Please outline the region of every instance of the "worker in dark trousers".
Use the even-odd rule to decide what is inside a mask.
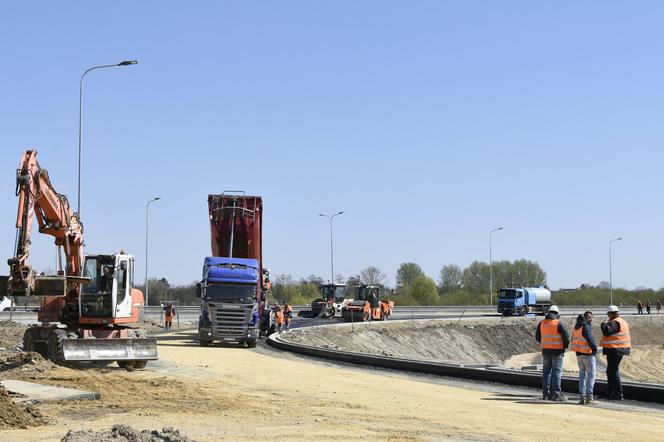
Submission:
[[[603,336],[601,342],[603,349],[603,353],[606,357],[607,361],[606,376],[607,374],[607,392],[609,400],[623,400],[623,394],[619,366],[623,356],[630,355],[631,343],[629,325],[619,314],[618,306],[612,305],[608,307],[607,314],[609,320],[601,323],[601,329]]]
[[[583,315],[579,315],[573,332],[569,349],[576,353],[579,370],[579,393],[580,397],[579,404],[585,405],[593,403],[593,397],[596,372],[596,356],[597,348],[593,334],[591,325],[593,317],[592,312],[586,311]]]
[[[557,401],[566,401],[567,399],[561,390],[562,370],[564,353],[569,344],[569,335],[567,330],[559,319],[559,310],[556,305],[550,306],[544,319],[538,324],[535,335],[536,339],[540,344],[542,349],[543,365],[543,399]]]

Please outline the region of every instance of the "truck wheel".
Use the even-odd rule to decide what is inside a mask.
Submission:
[[[133,368],[136,369],[144,369],[146,366],[148,361],[142,360],[138,360],[140,361],[134,361]]]
[[[207,340],[199,339],[199,345],[203,347],[208,347],[211,343],[212,341]]]
[[[248,340],[250,341],[246,341],[247,347],[250,348],[255,348],[257,344],[256,341],[257,340]]]
[[[66,330],[58,329],[53,329],[49,332],[48,339],[48,359],[55,363],[60,364],[64,364],[65,360],[63,346],[63,341],[68,338]]]
[[[521,312],[520,312],[522,316],[525,316],[528,312],[528,308],[527,306],[523,306],[521,309]]]

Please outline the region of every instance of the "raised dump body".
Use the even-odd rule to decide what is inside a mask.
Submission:
[[[208,202],[211,236],[211,247],[213,256],[204,258],[202,279],[198,289],[198,294],[201,299],[201,313],[199,319],[199,343],[204,347],[216,341],[227,342],[237,342],[251,347],[255,347],[261,326],[270,315],[266,308],[269,277],[264,271],[262,264],[262,199],[258,196],[247,196],[240,192],[225,192],[218,195],[208,195]]]
[[[498,302],[497,311],[506,316],[515,314],[524,315],[530,313],[545,314],[551,304],[551,293],[546,287],[524,287],[522,288],[503,288],[498,291]]]

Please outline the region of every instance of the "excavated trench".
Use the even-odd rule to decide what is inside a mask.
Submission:
[[[490,318],[479,320],[455,320],[374,322],[369,324],[360,324],[298,329],[282,335],[282,339],[290,342],[338,350],[422,360],[466,364],[501,365],[517,369],[527,365],[542,364],[539,345],[534,338],[536,326],[541,318],[516,318]],[[621,369],[624,377],[634,380],[664,384],[664,317],[651,316],[647,317],[626,317],[630,325],[633,345],[632,356],[623,359]],[[577,368],[576,357],[568,353],[565,358],[565,370],[572,374]],[[602,376],[605,360],[601,355],[598,359],[598,375]],[[563,318],[565,326],[572,332],[574,318]],[[595,337],[601,336],[598,320],[593,325]]]

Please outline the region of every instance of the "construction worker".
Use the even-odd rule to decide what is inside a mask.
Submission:
[[[658,300],[660,299],[656,300],[656,306],[658,316],[660,314],[662,305],[660,300]]]
[[[642,300],[637,300],[637,314],[643,314],[643,305],[641,301]]]
[[[173,304],[171,303],[167,303],[164,307],[164,330],[166,331],[171,331],[173,317],[175,316],[175,308]]]
[[[290,327],[290,321],[291,323],[293,309],[292,308],[288,303],[285,303],[284,310],[284,318],[286,331],[289,331]]]
[[[280,305],[276,305],[275,317],[276,317],[277,330],[280,334],[282,332],[282,328],[284,323],[284,315],[282,309]]]
[[[619,367],[622,357],[630,354],[631,342],[628,323],[620,316],[618,306],[612,305],[607,308],[607,315],[609,320],[601,323],[601,329],[603,336],[601,342],[603,349],[603,353],[607,359],[607,369],[606,367],[608,400],[623,400],[623,394]]]
[[[559,310],[557,306],[553,305],[549,307],[546,317],[538,324],[536,331],[536,339],[541,345],[543,360],[543,399],[557,401],[566,401],[567,400],[561,389],[562,371],[564,352],[569,343],[569,335],[567,330],[559,319]]]
[[[586,311],[583,315],[579,315],[573,332],[569,349],[576,353],[579,370],[579,393],[580,397],[579,404],[592,404],[596,369],[596,356],[597,348],[593,334],[591,325],[593,317],[592,312]]]

